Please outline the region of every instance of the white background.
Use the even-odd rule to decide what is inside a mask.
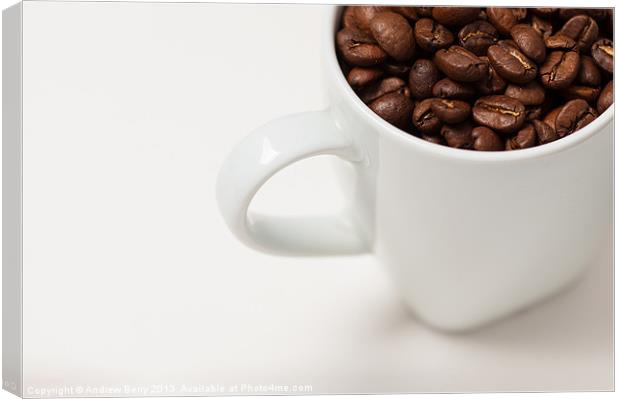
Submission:
[[[81,13],[74,19],[58,4],[45,4],[46,9],[29,15],[38,28],[30,39],[37,45],[24,54],[25,93],[38,93],[25,101],[25,131],[32,133],[25,155],[41,161],[25,164],[24,173],[34,179],[24,185],[25,226],[39,226],[24,233],[36,247],[24,261],[42,266],[24,270],[28,289],[38,293],[38,302],[25,302],[25,364],[40,385],[130,382],[136,384],[158,382],[196,384],[312,384],[315,392],[363,392],[609,389],[611,381],[611,259],[607,253],[575,289],[527,312],[473,334],[454,336],[437,333],[416,322],[399,304],[378,265],[369,257],[301,259],[270,257],[244,248],[226,231],[214,205],[213,182],[223,157],[252,128],[276,116],[325,106],[318,71],[321,10],[314,6],[255,6],[136,4],[69,5]],[[275,213],[320,213],[341,206],[339,193],[323,159],[308,160],[281,173],[261,192],[254,206]]]

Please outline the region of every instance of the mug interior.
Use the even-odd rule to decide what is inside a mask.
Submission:
[[[325,15],[322,47],[326,81],[351,102],[356,112],[370,124],[375,125],[380,134],[392,135],[406,145],[415,146],[422,150],[428,151],[437,155],[477,161],[509,161],[540,157],[568,149],[588,139],[603,130],[606,125],[612,122],[614,111],[615,102],[605,111],[591,123],[577,132],[557,140],[553,142],[530,148],[512,151],[497,151],[489,152],[458,149],[432,143],[410,134],[392,125],[378,116],[360,99],[347,82],[338,61],[335,43],[335,37],[340,25],[340,17],[344,8],[340,6],[330,6]]]

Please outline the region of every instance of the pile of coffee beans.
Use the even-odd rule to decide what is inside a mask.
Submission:
[[[485,151],[516,150],[548,143],[571,134],[590,123],[613,103],[613,9],[508,8],[348,6],[344,8],[336,41],[340,62],[348,82],[364,103],[383,119],[409,133],[431,142],[456,148]]]

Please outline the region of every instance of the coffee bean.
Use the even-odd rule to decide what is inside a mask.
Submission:
[[[524,105],[528,106],[535,105],[539,105],[543,103],[545,99],[545,91],[543,87],[538,83],[536,81],[532,81],[523,86],[512,84],[508,85],[504,94],[515,99],[519,101]]]
[[[348,28],[344,28],[337,33],[337,45],[340,53],[346,62],[354,66],[373,66],[381,63],[386,59],[387,55],[381,47],[376,43],[372,37],[360,31]]]
[[[539,144],[545,144],[556,140],[559,138],[555,130],[551,128],[548,124],[543,122],[539,120],[532,120],[531,122],[535,130],[538,140]]]
[[[487,17],[490,23],[494,25],[497,30],[502,34],[509,35],[513,26],[517,24],[520,20],[524,19],[527,13],[526,9],[493,7],[488,7],[486,10]]]
[[[388,10],[388,7],[382,6],[358,6],[354,7],[354,11],[353,15],[356,22],[355,22],[358,29],[370,34],[370,25],[372,20],[376,15],[380,13]]]
[[[525,118],[526,122],[534,120],[539,119],[541,118],[543,114],[543,110],[541,106],[527,106],[525,108],[525,112],[526,116]]]
[[[537,141],[537,136],[536,131],[533,125],[528,123],[521,128],[516,135],[506,141],[506,150],[515,150],[529,148],[535,146]]]
[[[557,116],[555,122],[556,131],[559,137],[564,137],[584,127],[594,120],[598,116],[598,112],[589,106],[587,102],[581,99],[576,99],[568,102],[562,107]]]
[[[474,145],[474,138],[472,135],[473,127],[470,121],[466,121],[459,124],[451,125],[443,125],[441,128],[441,134],[448,146],[455,148],[466,149],[473,149]]]
[[[544,17],[550,17],[557,12],[558,8],[533,8],[532,10],[534,14]]]
[[[375,68],[371,68],[353,67],[347,77],[348,83],[355,89],[362,88],[377,80],[382,76],[383,72],[381,69]]]
[[[525,120],[525,107],[521,102],[505,95],[493,95],[491,96],[482,97],[475,102],[473,109],[473,118],[477,123],[488,127],[501,134],[509,134],[518,130],[523,124]]]
[[[553,30],[553,25],[547,20],[534,15],[531,21],[532,28],[544,39],[548,38],[552,34]]]
[[[413,57],[415,49],[415,42],[413,30],[407,21],[402,15],[392,12],[383,12],[378,14],[371,20],[370,27],[373,36],[382,49],[393,58],[398,61],[406,61]]]
[[[419,99],[424,99],[432,96],[432,86],[439,80],[439,72],[436,66],[430,60],[422,59],[416,60],[411,69],[409,76],[409,86],[412,97]]]
[[[449,47],[454,42],[454,35],[447,28],[431,19],[424,18],[417,21],[415,25],[414,32],[416,42],[421,49],[430,52],[434,52],[440,49]]]
[[[431,107],[434,114],[438,117],[441,122],[448,124],[456,124],[464,121],[471,115],[471,106],[466,102],[461,100],[443,99],[438,98],[431,103]]]
[[[467,100],[475,95],[475,90],[470,84],[458,82],[452,80],[448,78],[445,78],[440,80],[433,86],[432,91],[432,96],[440,98],[446,98],[462,100]]]
[[[359,91],[359,95],[363,102],[368,104],[386,94],[394,92],[398,92],[409,98],[410,97],[410,93],[405,81],[397,77],[388,77]]]
[[[613,102],[614,93],[613,92],[613,80],[609,81],[602,91],[598,99],[597,104],[597,111],[601,114],[610,107]]]
[[[397,92],[392,92],[380,97],[369,104],[369,108],[386,121],[404,130],[410,124],[410,118],[413,108],[413,102],[408,97],[401,93]]]
[[[504,141],[492,130],[486,127],[480,126],[473,129],[471,134],[474,140],[473,147],[475,150],[482,151],[500,151],[504,149]]]
[[[408,77],[411,67],[411,63],[399,63],[392,61],[386,61],[383,65],[383,69],[386,74],[392,75],[405,78]]]
[[[573,39],[567,36],[558,33],[549,37],[545,39],[545,43],[546,47],[552,50],[564,50],[569,51],[575,49],[576,43]]]
[[[462,26],[475,20],[478,16],[481,9],[473,7],[434,7],[432,11],[432,17],[441,24],[448,26]]]
[[[474,82],[480,80],[487,74],[488,70],[487,63],[479,58],[471,52],[460,46],[453,45],[448,50],[441,49],[436,52],[433,60],[440,70],[451,79],[462,82]]]
[[[538,71],[536,64],[528,58],[516,47],[505,41],[497,42],[499,43],[488,48],[488,57],[490,62],[499,75],[505,79],[512,82],[521,84],[526,83],[535,79]]]
[[[437,116],[433,113],[432,107],[433,99],[426,99],[419,102],[414,108],[412,116],[412,121],[415,128],[423,134],[433,134],[438,133],[441,127],[441,123]]]
[[[497,73],[491,64],[486,56],[478,57],[486,62],[488,66],[487,74],[484,78],[476,82],[475,83],[475,87],[481,94],[486,95],[495,94],[499,94],[503,93],[506,87],[506,83],[504,79]]]
[[[580,58],[579,53],[572,51],[565,52],[561,51],[555,51],[550,53],[540,69],[540,76],[543,86],[550,89],[562,89],[568,87],[575,79],[578,73],[580,64]]]
[[[481,56],[486,55],[488,47],[496,43],[498,39],[499,35],[496,29],[489,22],[478,20],[466,25],[458,32],[459,44],[476,55]]]
[[[601,90],[597,87],[582,86],[576,85],[572,85],[562,91],[563,95],[566,99],[583,99],[589,103],[594,104],[599,96]]]
[[[575,49],[577,51],[588,50],[598,35],[598,25],[594,19],[586,15],[578,15],[569,19],[559,31],[558,33],[571,38],[576,42]]]
[[[592,55],[596,63],[604,70],[610,73],[613,73],[614,56],[614,52],[613,41],[606,39],[602,39],[595,42],[592,46]]]
[[[400,14],[412,22],[416,22],[420,17],[419,17],[418,13],[414,7],[398,6],[397,6],[390,7],[391,12],[392,11]]]
[[[555,121],[556,123],[557,116],[562,109],[563,106],[560,106],[553,109],[545,115],[543,121],[546,125],[547,124],[557,135]]]
[[[591,57],[582,54],[579,72],[577,78],[577,82],[582,85],[591,86],[595,87],[600,85],[602,80],[601,74],[595,62]]]
[[[517,24],[512,27],[510,33],[513,40],[524,55],[530,59],[537,63],[542,63],[546,57],[546,51],[545,44],[541,35],[538,34],[530,25],[524,24]]]
[[[359,29],[357,25],[357,21],[355,15],[355,7],[347,6],[344,10],[342,18],[342,26],[345,28]]]
[[[423,140],[436,144],[444,145],[446,144],[445,141],[442,136],[438,135],[433,135],[421,134],[421,136],[420,136]]]

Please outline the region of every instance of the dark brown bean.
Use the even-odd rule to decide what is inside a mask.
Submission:
[[[475,95],[475,90],[470,84],[458,82],[452,80],[448,78],[445,78],[440,80],[433,86],[432,91],[432,96],[440,98],[447,98],[463,100],[467,100]]]
[[[410,97],[409,89],[405,81],[397,77],[388,77],[363,89],[358,93],[363,102],[367,104],[386,94],[394,92],[399,92],[407,97]]]
[[[567,88],[563,89],[562,93],[566,99],[582,99],[592,104],[596,103],[596,101],[600,93],[601,89],[598,87],[582,86],[576,85],[572,85]]]
[[[398,63],[394,61],[388,60],[383,65],[383,69],[386,74],[392,75],[400,77],[407,78],[409,74],[411,67],[411,63]]]
[[[444,145],[446,144],[445,141],[442,136],[438,135],[433,135],[421,134],[420,138],[421,137],[424,140],[435,144]]]
[[[529,25],[525,24],[516,24],[511,30],[511,37],[523,54],[532,60],[537,63],[542,63],[546,57],[546,48],[542,36],[537,33],[536,30]]]
[[[433,7],[432,12],[432,17],[441,24],[448,26],[462,26],[475,20],[478,16],[481,10],[480,8],[472,7]]]
[[[458,36],[460,45],[478,56],[486,55],[488,47],[496,43],[499,37],[499,35],[495,27],[486,21],[478,20],[466,25],[459,31]]]
[[[562,105],[553,109],[544,116],[543,122],[546,123],[557,135],[555,121],[556,123],[557,116],[562,109]]]
[[[581,99],[576,99],[568,102],[563,106],[557,115],[555,122],[556,131],[559,137],[564,137],[586,126],[596,118],[599,114],[594,109],[589,106],[587,102]]]
[[[538,138],[538,142],[541,144],[545,144],[556,140],[559,138],[555,130],[551,128],[548,124],[543,122],[539,120],[532,120],[531,122],[534,127],[536,134]]]
[[[527,10],[523,8],[514,8],[492,7],[488,7],[486,10],[487,17],[490,23],[494,25],[497,30],[502,34],[509,35],[511,28],[521,20],[525,18],[527,13]]]
[[[594,19],[586,15],[576,15],[568,20],[560,30],[558,33],[571,38],[576,42],[575,49],[577,51],[583,51],[589,49],[592,44],[598,35],[598,25]]]
[[[413,102],[408,97],[401,93],[397,92],[393,92],[382,96],[370,103],[369,106],[375,113],[388,122],[399,128],[404,129],[410,124],[410,118],[413,108]]]
[[[428,18],[423,18],[416,22],[414,30],[415,39],[419,47],[425,51],[434,52],[440,49],[449,47],[454,42],[454,36],[451,31],[446,28],[442,25],[437,23],[433,20]]]
[[[479,57],[484,60],[488,65],[488,69],[486,77],[476,82],[475,83],[475,87],[480,93],[484,95],[499,94],[503,93],[506,87],[506,82],[494,69],[486,56]]]
[[[591,86],[595,87],[600,85],[602,80],[601,74],[595,62],[591,57],[582,54],[579,72],[577,78],[577,82],[582,85]]]
[[[523,54],[517,47],[513,47],[509,42],[501,41],[494,45],[488,48],[488,57],[490,62],[499,75],[505,79],[512,82],[522,84],[529,82],[536,78],[538,70],[536,64]]]
[[[531,21],[532,28],[544,39],[548,38],[552,34],[553,30],[553,25],[547,20],[534,15]]]
[[[597,104],[597,111],[601,114],[612,105],[614,99],[613,84],[613,80],[609,81],[602,91],[598,99]]]
[[[524,125],[515,136],[507,140],[506,145],[506,150],[515,150],[529,148],[535,146],[537,142],[537,136],[536,131],[533,125],[528,123],[529,124]]]
[[[614,57],[614,50],[613,41],[606,39],[602,39],[597,41],[593,44],[591,52],[593,57],[595,61],[601,68],[610,73],[613,73]]]
[[[545,98],[545,90],[538,82],[532,81],[523,86],[512,84],[508,85],[504,94],[515,99],[519,101],[524,105],[528,106],[535,105],[540,105],[544,102]]]
[[[509,134],[514,132],[521,128],[525,120],[525,108],[523,104],[513,98],[503,95],[494,95],[490,96],[482,97],[475,102],[473,109],[473,118],[478,124],[486,126],[501,134]]]
[[[412,97],[418,99],[424,99],[432,96],[432,87],[439,79],[439,72],[436,66],[430,60],[422,59],[416,60],[411,69],[409,76],[409,86]]]
[[[415,49],[415,41],[412,29],[408,22],[402,15],[392,12],[383,12],[378,14],[371,20],[370,27],[373,37],[385,52],[397,61],[407,61],[413,57]]]
[[[448,50],[441,49],[436,52],[433,60],[439,69],[451,79],[462,82],[474,82],[484,78],[488,71],[487,63],[476,56],[476,55],[462,47],[453,45]]]
[[[580,59],[579,53],[572,51],[565,52],[561,51],[555,51],[549,54],[549,55],[540,69],[540,73],[541,81],[544,87],[552,89],[562,89],[570,86],[575,79],[579,71]]]
[[[504,150],[504,141],[492,130],[486,127],[480,126],[473,129],[471,134],[474,140],[473,149],[480,151],[499,151]]]
[[[419,18],[419,16],[417,12],[415,7],[399,6],[394,6],[389,8],[392,11],[400,14],[412,22],[416,22]]]
[[[471,106],[466,102],[461,100],[443,99],[437,98],[431,103],[431,107],[434,114],[438,117],[441,122],[448,124],[456,124],[464,121],[471,115]]]
[[[575,49],[576,43],[573,39],[567,36],[560,34],[555,34],[545,39],[545,46],[551,50],[564,50],[569,51]]]
[[[340,53],[346,62],[354,66],[374,66],[381,63],[386,59],[387,55],[383,49],[377,44],[371,36],[365,34],[360,31],[348,28],[344,28],[337,33],[337,45]]]
[[[441,134],[445,140],[448,146],[455,148],[466,149],[473,149],[474,143],[474,139],[472,135],[473,126],[468,120],[459,124],[451,125],[443,125],[441,128]]]
[[[556,13],[558,9],[556,8],[533,8],[532,11],[535,14],[539,16],[546,17],[550,17]]]
[[[372,20],[376,15],[380,13],[388,10],[388,7],[382,6],[355,6],[354,9],[353,15],[355,19],[357,28],[370,34],[370,24]]]
[[[416,104],[412,116],[412,121],[415,128],[420,132],[424,134],[436,134],[441,129],[441,123],[437,116],[433,113],[432,107],[433,99],[425,99]]]
[[[383,71],[378,68],[373,68],[353,67],[347,76],[347,80],[350,85],[355,89],[359,89],[367,86],[373,82],[377,80],[383,75]]]

